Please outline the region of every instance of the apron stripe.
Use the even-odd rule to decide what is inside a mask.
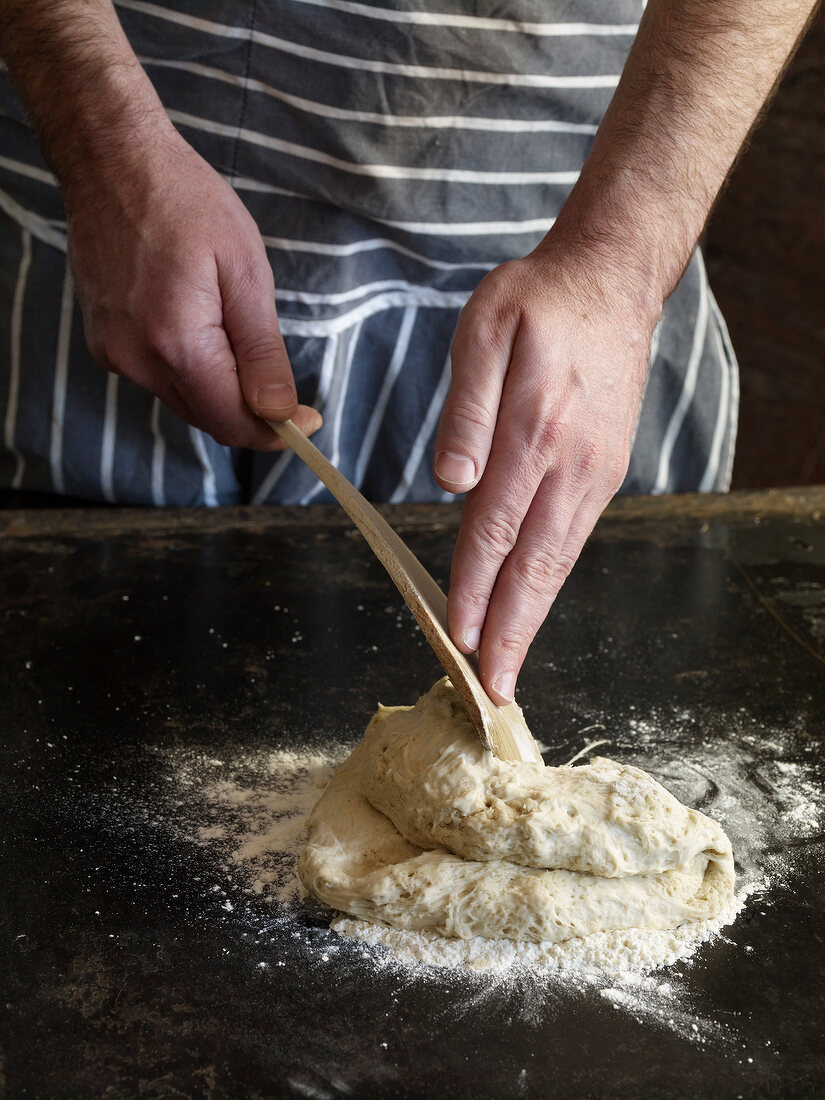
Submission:
[[[341,456],[340,445],[343,413],[345,408],[349,382],[356,348],[361,330],[361,324],[357,323],[348,333],[344,356],[344,361],[337,393],[335,399],[335,410],[332,437],[332,445],[330,460],[337,468],[341,466]],[[301,500],[301,504],[308,504],[326,488],[317,480],[315,487]]]
[[[403,315],[394,350],[375,405],[366,430],[361,448],[356,459],[354,482],[358,488],[363,484],[364,474],[372,455],[376,439],[384,418],[390,397],[406,358],[418,309],[410,306],[405,309]]]
[[[24,470],[24,459],[16,445],[16,435],[21,363],[21,342],[23,307],[29,270],[31,263],[31,234],[24,229],[21,234],[22,250],[14,292],[10,322],[10,371],[7,404],[4,426],[4,443],[15,459],[15,467],[11,482],[12,488],[20,489]]]
[[[561,37],[586,35],[635,36],[639,25],[634,23],[618,24],[561,22],[549,23],[526,22],[510,19],[473,16],[461,14],[420,11],[404,11],[353,2],[349,0],[292,0],[297,3],[303,3],[373,19],[413,25],[457,27],[474,30],[510,31],[526,35]]]
[[[578,180],[579,171],[523,172],[481,171],[449,168],[443,169],[383,164],[366,164],[351,162],[315,149],[240,127],[236,127],[197,117],[179,110],[168,110],[169,118],[180,125],[227,137],[232,137],[297,158],[335,168],[355,175],[378,179],[398,179],[501,186],[544,185],[553,184],[571,186]]]
[[[693,341],[681,391],[665,430],[660,449],[657,475],[651,491],[656,494],[667,491],[670,481],[670,461],[675,444],[694,394],[700,360],[703,352],[708,322],[708,293],[704,266],[700,258],[699,265],[700,284],[698,308],[694,330]]]
[[[327,319],[302,320],[285,317],[280,317],[280,327],[283,335],[310,336],[324,336],[334,333],[342,333],[369,318],[392,309],[414,306],[453,311],[462,308],[469,296],[469,292],[440,292],[427,288],[418,288],[415,293],[401,292],[383,294],[373,298],[347,313]]]
[[[66,234],[53,227],[46,220],[35,213],[24,208],[6,192],[0,188],[0,210],[16,223],[20,228],[26,231],[33,237],[65,253],[66,249]]]
[[[58,186],[57,180],[52,173],[21,161],[1,155],[0,156],[0,168],[5,168],[21,175],[55,187]]]
[[[116,501],[113,479],[116,438],[118,386],[119,379],[116,374],[109,372],[106,377],[105,410],[101,447],[100,474],[102,491],[105,499],[111,502]]]
[[[407,497],[421,463],[425,448],[436,426],[449,389],[451,377],[450,357],[448,355],[443,368],[425,417],[414,441],[400,481],[389,498],[390,503],[403,502]]]
[[[230,26],[137,0],[119,0],[116,7],[139,12],[211,34],[240,39],[306,60],[333,66],[385,75],[395,75],[422,80],[447,80],[465,83],[471,82],[531,88],[577,89],[582,88],[615,88],[621,74],[561,75],[495,72],[390,62],[351,56],[307,46],[272,34]]]
[[[216,506],[218,502],[215,472],[209,457],[204,433],[190,425],[189,434],[195,455],[202,472],[203,502],[206,506]]]
[[[596,124],[568,122],[554,119],[528,119],[447,115],[401,115],[343,108],[291,94],[262,81],[237,75],[224,70],[194,62],[178,61],[142,56],[138,59],[146,66],[189,73],[229,84],[266,95],[300,111],[324,118],[383,126],[388,128],[399,127],[423,129],[472,130],[507,133],[566,133],[593,136],[597,130]]]
[[[455,305],[455,292],[447,291],[443,292],[435,291],[432,287],[412,284],[403,280],[384,280],[379,282],[363,284],[347,290],[326,293],[319,293],[308,291],[288,289],[278,285],[275,298],[283,302],[292,302],[308,304],[328,304],[333,305],[351,301],[366,297],[371,297],[392,300],[393,296],[387,292],[396,291],[404,292],[414,299],[419,296],[428,299],[428,304],[433,304],[438,297],[443,297],[444,303],[449,309]],[[463,294],[464,299],[468,294]]]
[[[450,236],[487,238],[499,235],[528,235],[533,236],[537,233],[546,233],[556,220],[549,215],[540,217],[520,220],[479,220],[450,222],[438,221],[412,221],[382,218],[373,216],[370,220],[383,225],[415,234],[423,234],[437,237]],[[312,201],[308,196],[262,181],[239,175],[232,182],[236,191],[247,191]]]
[[[347,244],[339,244],[315,241],[305,241],[274,237],[263,237],[264,245],[279,252],[294,252],[341,257],[352,256],[361,253],[386,249],[438,270],[457,271],[472,269],[490,270],[497,265],[493,262],[482,261],[467,263],[457,263],[437,260],[385,238],[367,238]]]
[[[166,447],[165,439],[160,427],[160,420],[161,404],[158,398],[154,397],[151,411],[150,426],[153,442],[151,465],[151,485],[152,503],[160,507],[165,506],[166,502],[164,480],[164,474]]]
[[[53,490],[60,494],[65,493],[65,487],[62,458],[65,408],[69,369],[69,347],[71,335],[74,301],[73,280],[68,263],[66,261],[60,310],[56,351],[51,421],[50,463]]]
[[[729,489],[731,483],[738,423],[738,412],[740,395],[738,366],[726,324],[715,298],[711,292],[711,310],[716,332],[719,338],[719,353],[726,369],[729,381],[728,419],[723,446],[723,452],[720,462],[720,471],[715,484],[710,487],[715,491]]]

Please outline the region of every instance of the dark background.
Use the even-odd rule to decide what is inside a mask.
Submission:
[[[710,223],[706,247],[710,282],[728,324],[741,369],[740,427],[733,473],[733,488],[752,488],[825,482],[825,174],[825,11],[822,7],[783,80],[775,98],[740,161]]]

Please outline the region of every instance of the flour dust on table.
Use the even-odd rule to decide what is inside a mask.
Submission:
[[[641,766],[679,798],[712,814],[733,843],[739,875],[737,891],[716,914],[687,919],[674,928],[621,928],[541,942],[475,936],[465,939],[334,913],[307,894],[296,869],[307,841],[307,818],[338,769],[355,748],[350,730],[322,730],[296,739],[262,736],[254,750],[228,737],[219,746],[194,734],[189,743],[144,748],[143,774],[154,777],[141,791],[115,792],[107,802],[82,807],[110,833],[136,834],[180,846],[180,868],[169,867],[169,898],[178,897],[177,875],[184,875],[193,918],[221,929],[227,951],[260,972],[298,965],[357,972],[385,974],[394,985],[434,983],[448,991],[453,1012],[474,1011],[480,999],[506,997],[514,1011],[564,1011],[572,998],[599,996],[605,1006],[698,1043],[723,1043],[734,1055],[740,1044],[736,1020],[699,1013],[694,984],[719,953],[749,953],[748,925],[773,903],[774,887],[795,879],[794,861],[825,817],[825,793],[815,781],[813,755],[805,755],[806,739],[792,719],[783,727],[760,724],[745,707],[725,712],[699,705],[690,712],[663,704],[654,711],[608,714],[583,712],[578,746],[596,736],[609,742],[611,757]],[[569,760],[571,739],[567,734],[544,752],[547,759]],[[749,897],[746,920],[729,935],[722,934]],[[630,831],[622,841],[626,855],[644,834]],[[692,811],[676,806],[673,820],[690,823]],[[553,873],[514,862],[513,866],[536,876]],[[573,776],[587,765],[567,769]]]

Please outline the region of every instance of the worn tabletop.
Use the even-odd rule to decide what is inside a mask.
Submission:
[[[286,759],[289,753],[339,754],[359,736],[377,703],[412,703],[441,673],[382,569],[336,509],[149,511],[113,509],[0,513],[3,654],[0,765],[2,920],[0,976],[0,1075],[7,1097],[469,1096],[812,1096],[825,1094],[822,784],[825,717],[825,489],[762,494],[622,500],[606,513],[529,654],[518,697],[550,763],[563,763],[592,739],[606,739],[601,752],[648,768],[680,796],[720,819],[733,839],[742,881],[758,887],[733,926],[641,991],[517,973],[500,980],[375,963],[381,952],[340,941],[317,906],[284,914],[269,896],[241,891],[221,857],[190,826],[186,799],[176,787],[205,767],[223,777],[234,762]],[[459,513],[450,507],[387,507],[386,514],[438,579],[446,583]]]

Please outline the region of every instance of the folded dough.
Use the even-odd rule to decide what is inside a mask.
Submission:
[[[715,916],[733,896],[734,874],[730,843],[716,822],[682,805],[644,771],[601,758],[576,768],[501,761],[482,747],[451,684],[445,677],[412,707],[379,707],[359,745],[330,782],[310,816],[308,841],[298,871],[307,889],[330,906],[361,918],[460,938],[483,937],[555,942],[608,929],[637,928],[663,929]]]

